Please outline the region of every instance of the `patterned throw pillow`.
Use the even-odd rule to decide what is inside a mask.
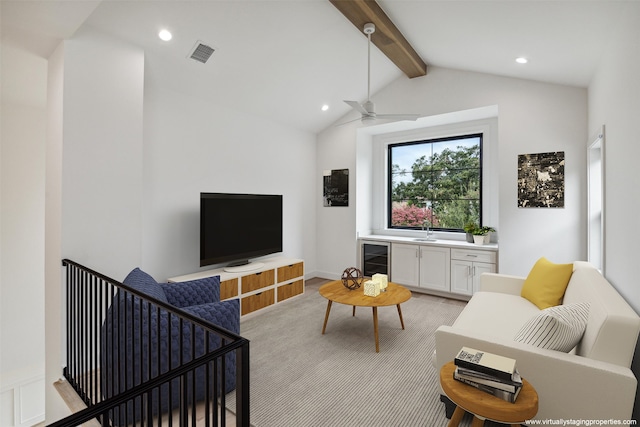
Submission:
[[[579,343],[585,330],[588,319],[590,305],[587,303],[576,303],[551,307],[543,310],[527,322],[514,337],[514,341],[530,344],[542,348],[555,350],[565,352],[569,352]]]

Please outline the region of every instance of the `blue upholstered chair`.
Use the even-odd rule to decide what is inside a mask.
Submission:
[[[173,368],[192,360],[192,330],[194,330],[194,348],[196,357],[203,355],[205,351],[205,334],[201,327],[192,328],[191,322],[182,320],[182,327],[178,317],[127,292],[119,289],[107,312],[102,329],[101,378],[101,387],[104,398],[113,396],[168,371],[170,361]],[[148,274],[136,267],[124,280],[124,284],[152,298],[172,305],[236,334],[240,332],[239,300],[219,301],[220,283],[218,276],[188,282],[169,284],[159,284]],[[172,382],[171,392],[168,385],[161,387],[159,395],[161,413],[178,406],[180,402],[179,383],[177,379]],[[235,377],[236,361],[234,352],[224,357],[225,380],[224,389],[218,384],[218,392],[227,393],[235,389]],[[205,398],[204,367],[196,369],[195,389],[190,379],[187,389],[190,402],[195,391],[195,400]],[[114,424],[130,423],[134,419],[140,419],[141,404],[129,406],[125,413],[114,414]],[[210,352],[220,347],[221,339],[216,335],[210,334]],[[156,389],[153,400],[153,413],[157,414],[158,402]],[[182,360],[180,360],[180,348],[182,348]],[[210,384],[213,378],[211,371]]]

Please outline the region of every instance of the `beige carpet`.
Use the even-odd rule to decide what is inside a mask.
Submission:
[[[287,426],[446,426],[444,406],[439,399],[438,375],[430,360],[434,349],[434,332],[441,324],[452,324],[466,303],[415,293],[402,307],[406,330],[402,331],[395,306],[379,308],[380,353],[375,352],[371,308],[358,308],[355,318],[351,316],[351,307],[338,304],[333,304],[325,336],[321,334],[327,301],[318,294],[319,281],[307,281],[305,295],[241,322],[241,335],[250,340],[251,380],[251,424],[258,427]],[[235,397],[232,392],[227,398],[229,409],[234,411]]]

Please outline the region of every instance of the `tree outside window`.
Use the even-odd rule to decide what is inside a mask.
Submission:
[[[392,144],[388,147],[389,175],[389,228],[398,228],[419,229],[423,227],[430,227],[437,230],[462,231],[465,224],[470,222],[481,224],[481,175],[482,134],[468,135],[415,142]]]

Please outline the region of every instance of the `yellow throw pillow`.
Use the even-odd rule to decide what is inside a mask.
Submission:
[[[526,278],[521,291],[521,296],[525,298],[542,310],[543,309],[561,304],[566,288],[573,272],[573,264],[554,264],[542,256],[535,264]]]

